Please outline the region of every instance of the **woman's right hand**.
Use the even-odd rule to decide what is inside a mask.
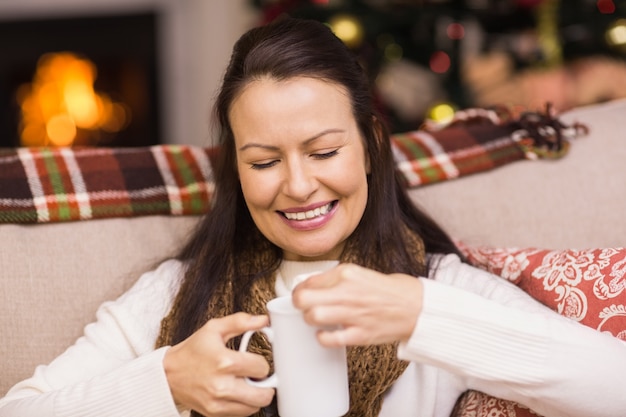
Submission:
[[[262,356],[248,352],[239,352],[225,347],[228,340],[249,330],[257,330],[268,325],[268,316],[254,316],[244,313],[237,313],[222,318],[209,320],[206,324],[184,341],[172,347],[166,352],[163,363],[169,386],[176,404],[196,411],[206,416],[249,416],[270,403],[274,395],[274,389],[253,387],[245,382],[244,377],[257,378],[265,378],[269,371],[269,365]]]

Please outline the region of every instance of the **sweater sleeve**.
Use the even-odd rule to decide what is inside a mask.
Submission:
[[[411,338],[399,347],[399,356],[403,359],[437,366],[457,375],[466,381],[468,387],[502,398],[519,402],[545,416],[620,416],[626,408],[626,399],[621,392],[626,383],[626,344],[611,336],[596,331],[559,315],[536,301],[520,289],[503,279],[463,263],[453,254],[442,259],[433,280],[423,280],[424,288],[423,308]]]
[[[160,326],[161,319],[169,310],[177,290],[181,273],[181,264],[176,261],[166,261],[155,270],[142,275],[134,286],[117,300],[105,303],[97,310],[97,320],[85,327],[84,335],[73,345],[49,364],[38,366],[32,377],[15,385],[0,402],[0,417],[36,415],[41,417],[118,416],[145,416],[176,417],[180,416],[169,390],[162,363],[167,347],[155,350],[154,345]]]

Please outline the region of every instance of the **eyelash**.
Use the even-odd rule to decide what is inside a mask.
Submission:
[[[277,164],[279,160],[273,160],[266,163],[262,163],[258,164],[256,163],[251,164],[251,168],[257,170],[261,170],[265,169],[270,168]],[[318,154],[312,154],[313,157],[319,160],[325,160],[330,158],[338,154],[338,148],[329,152]]]
[[[269,168],[273,166],[278,162],[277,160],[273,160],[273,161],[266,163],[260,163],[262,164],[257,163],[253,163],[251,164],[251,168],[257,170],[261,170]]]
[[[328,159],[338,154],[338,149],[335,149],[329,152],[318,154],[311,155],[317,159],[322,160]]]

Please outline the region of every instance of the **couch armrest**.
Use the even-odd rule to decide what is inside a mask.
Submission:
[[[198,219],[194,216],[144,216],[136,217],[30,225],[0,224],[0,276],[0,333],[2,337],[2,354],[5,360],[0,361],[0,396],[15,383],[31,375],[36,365],[49,362],[82,335],[84,326],[95,319],[95,311],[102,302],[116,298],[132,285],[140,274],[151,269],[160,261],[174,255]]]

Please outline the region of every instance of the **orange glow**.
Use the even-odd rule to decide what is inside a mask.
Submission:
[[[71,145],[76,135],[76,126],[71,117],[66,114],[59,114],[49,119],[46,125],[46,133],[52,144],[56,146],[67,146]]]
[[[96,92],[93,86],[97,73],[95,65],[90,61],[67,52],[42,55],[40,59],[32,83],[21,86],[16,95],[21,108],[20,136],[22,146],[71,146],[82,132],[93,133],[99,130],[114,133],[124,129],[130,121],[130,110],[121,103],[113,102],[109,96]],[[97,136],[92,134],[83,136]]]

